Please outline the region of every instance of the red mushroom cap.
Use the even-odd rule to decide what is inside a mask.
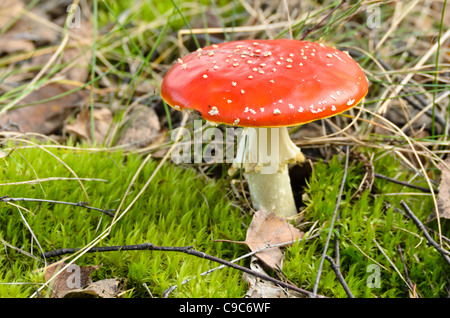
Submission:
[[[197,110],[204,119],[212,122],[247,127],[276,127],[296,125],[336,115],[354,106],[368,93],[368,81],[360,66],[346,53],[319,43],[282,39],[277,40],[248,40],[229,42],[205,47],[182,58],[168,71],[162,83],[161,96],[171,106],[179,110],[187,108]]]

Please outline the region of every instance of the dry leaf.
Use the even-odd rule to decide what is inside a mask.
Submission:
[[[105,140],[111,128],[113,121],[113,117],[112,113],[109,109],[105,108],[101,108],[97,109],[94,109],[93,113],[94,127],[94,137],[96,144],[102,144]],[[67,125],[66,128],[69,133],[72,133],[85,140],[91,145],[92,144],[91,129],[91,114],[90,110],[86,108],[78,114],[76,120],[72,123]]]
[[[24,107],[13,109],[0,116],[0,125],[3,129],[24,132],[32,132],[47,135],[59,130],[63,125],[63,120],[77,107],[85,103],[88,96],[86,92],[81,90],[71,94],[65,95],[59,98]],[[23,100],[23,104],[33,103],[49,99],[66,92],[75,87],[56,83],[51,83],[31,93]]]
[[[450,219],[450,169],[446,167],[441,162],[438,167],[441,171],[442,175],[441,176],[441,180],[438,188],[439,192],[437,198],[438,207],[439,211],[439,217],[444,218]],[[450,167],[450,158],[446,158],[445,162],[448,167]]]
[[[0,3],[0,29],[8,27],[7,31],[0,37],[0,53],[12,53],[22,51],[29,51],[34,49],[35,47],[34,43],[38,42],[47,44],[56,41],[58,32],[28,16],[23,12],[24,6],[23,1],[13,0],[2,0]],[[43,19],[49,19],[46,15],[38,10],[34,10],[33,14]]]
[[[82,288],[91,284],[92,283],[90,275],[93,271],[97,270],[101,265],[91,266],[79,266],[75,264],[55,263],[51,264],[46,268],[44,276],[46,281],[48,281],[64,267],[68,265],[58,276],[54,278],[50,285],[52,289],[52,298],[63,298],[68,292]]]
[[[0,117],[0,124],[3,129],[24,132],[31,132],[49,135],[61,129],[65,120],[75,107],[83,106],[86,102],[88,95],[87,91],[80,90],[53,100],[39,103],[41,101],[57,96],[75,88],[75,86],[54,82],[43,86],[27,95],[18,106],[24,106],[8,111]],[[58,76],[64,75],[67,80],[83,83],[87,80],[92,53],[89,45],[92,41],[93,28],[91,23],[81,14],[82,21],[79,28],[70,28],[71,36],[67,45],[60,58],[62,64],[67,63],[70,67],[64,68]],[[0,55],[4,49],[9,52],[22,50],[31,51],[35,49],[34,43],[45,44],[53,44],[57,42],[59,33],[46,25],[31,18],[24,13],[12,26],[7,32],[0,37]],[[9,15],[14,13],[13,18],[24,8],[23,4],[16,0],[0,0],[0,25],[14,22]],[[46,64],[54,52],[48,54],[36,55],[27,63],[27,67],[41,67]],[[49,19],[46,13],[37,7],[33,10],[33,14],[38,16],[42,19]],[[62,26],[66,17],[65,13],[56,23],[54,18],[52,22]]]
[[[295,228],[284,219],[279,217],[274,213],[261,210],[256,212],[248,229],[245,242],[252,251],[256,251],[269,245],[273,245],[285,243],[301,239],[303,237],[304,233]],[[273,269],[281,269],[284,255],[280,247],[271,247],[255,254],[255,255],[268,266]]]
[[[270,281],[264,280],[250,274],[244,273],[243,276],[243,280],[249,284],[249,287],[245,297],[252,298],[300,298],[303,296],[301,294],[295,291],[285,289],[281,287]],[[250,264],[250,268],[254,271],[262,274],[267,275],[267,274],[263,269],[257,262],[256,258],[252,258],[252,260]]]
[[[68,291],[64,296],[64,298],[85,298],[89,297],[110,298],[115,298],[120,297],[123,291],[120,286],[120,280],[114,279],[103,279],[105,280],[100,280],[92,283],[85,287],[80,289],[76,289]]]
[[[161,126],[158,116],[153,108],[141,105],[137,105],[128,115],[123,124],[124,130],[121,134],[119,140],[117,141],[117,145],[122,145],[126,146],[125,149],[136,149],[148,146],[156,141],[159,141]]]

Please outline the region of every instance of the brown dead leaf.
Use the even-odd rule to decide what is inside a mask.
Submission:
[[[275,213],[258,210],[255,214],[251,223],[247,231],[247,234],[245,242],[252,251],[256,251],[269,245],[273,245],[285,243],[301,239],[303,237],[304,233],[295,228],[284,219],[277,216]],[[271,247],[255,254],[255,255],[268,266],[273,269],[281,269],[284,255],[280,247]]]
[[[128,115],[123,124],[124,128],[116,144],[125,146],[125,149],[136,149],[144,147],[159,141],[161,126],[158,116],[153,108],[141,105],[137,105]]]
[[[64,270],[56,277],[50,285],[52,289],[52,298],[62,298],[68,293],[73,290],[76,290],[82,288],[91,284],[92,282],[90,275],[93,271],[97,270],[101,265],[91,266],[79,266],[75,264],[55,263],[51,264],[46,268],[44,276],[46,281],[50,280],[53,276],[57,274],[62,268],[68,265],[68,267]]]
[[[35,43],[45,43],[47,44],[56,41],[58,32],[30,17],[23,11],[25,7],[23,1],[13,0],[2,0],[0,3],[0,29],[4,27],[8,27],[7,31],[0,37],[0,54],[5,53],[12,53],[22,51],[29,51],[35,49]],[[49,18],[39,10],[33,10],[33,14],[47,20]]]
[[[68,291],[64,296],[64,298],[88,298],[92,297],[107,298],[115,298],[120,297],[123,291],[120,285],[121,281],[117,279],[106,279],[93,282],[89,284],[89,285],[85,287],[80,289],[76,289]]]
[[[88,95],[87,91],[80,90],[56,99],[45,101],[45,100],[64,93],[75,88],[75,86],[55,82],[43,86],[27,95],[19,104],[19,108],[13,109],[0,116],[0,125],[3,129],[24,132],[33,132],[48,135],[62,129],[65,120],[72,112],[75,107],[85,106]],[[9,51],[34,50],[36,44],[57,44],[59,33],[38,19],[33,19],[23,12],[24,6],[21,1],[13,0],[1,0],[0,5],[0,25],[14,23],[0,38],[0,55],[2,52],[2,48]],[[93,36],[93,28],[91,22],[83,14],[78,28],[71,28],[69,41],[59,60],[63,65],[67,65],[57,76],[63,76],[70,81],[84,83],[89,75],[89,66],[92,56],[90,46]],[[47,54],[33,56],[26,64],[30,67],[39,68],[46,64],[55,52],[51,52]],[[45,10],[40,10],[40,5],[33,9],[32,14],[40,17],[41,20],[50,20]],[[54,19],[50,22],[62,26],[67,16],[65,12],[59,19]],[[16,18],[21,11],[23,13],[17,21],[11,18]]]
[[[93,110],[94,128],[94,139],[96,144],[101,144],[105,141],[110,130],[113,122],[113,115],[110,109],[104,108],[99,108]],[[75,121],[65,126],[67,131],[68,132],[74,134],[79,137],[87,141],[92,146],[91,125],[91,110],[86,108],[81,111],[78,115]]]
[[[49,99],[66,92],[75,86],[65,85],[58,83],[51,83],[31,93],[23,100],[22,104],[24,105],[44,101],[37,104],[13,109],[0,116],[0,125],[2,129],[24,132],[32,132],[47,135],[54,132],[62,127],[64,119],[72,112],[74,108],[78,107],[86,102],[88,95],[86,91],[79,90],[71,94],[65,95],[59,98],[47,101],[43,100]]]
[[[437,203],[439,215],[440,218],[445,218],[450,219],[450,170],[443,163],[439,163],[438,167],[441,171],[441,178],[440,183],[438,188]],[[435,208],[429,215],[426,221],[427,223],[432,221],[436,219],[437,215]],[[450,157],[443,161],[450,168]]]
[[[444,218],[450,219],[450,169],[445,166],[445,165],[441,163],[437,166],[441,171],[442,175],[441,176],[441,180],[438,188],[439,192],[437,198],[439,213],[439,217]],[[445,160],[446,165],[450,168],[450,157]]]
[[[244,273],[243,276],[243,280],[247,282],[249,286],[246,296],[249,298],[302,298],[303,296],[299,293],[295,291],[285,289],[270,281],[264,280],[250,274]],[[261,274],[267,275],[267,274],[257,261],[256,258],[252,258],[250,265],[250,267],[252,270]]]

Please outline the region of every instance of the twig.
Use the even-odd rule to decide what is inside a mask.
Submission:
[[[338,266],[330,256],[326,255],[325,254],[325,259],[329,261],[332,268],[341,284],[347,294],[349,298],[354,298],[354,297],[345,281],[340,271]]]
[[[383,249],[375,239],[374,237],[373,240],[373,241],[377,247],[384,256],[388,261],[397,273],[402,280],[404,281],[405,285],[409,288],[411,292],[414,292],[414,290],[413,286],[410,286],[394,263],[389,257]]]
[[[406,280],[408,284],[412,287],[413,287],[413,292],[412,294],[415,299],[417,297],[416,292],[415,284],[413,284],[409,276],[409,274],[402,250],[403,250],[399,243],[397,249],[400,255],[400,257],[404,267],[405,277]]]
[[[32,254],[25,251],[10,244],[1,238],[0,237],[0,242],[6,247],[12,248],[13,249],[23,254],[36,260],[40,262],[43,262],[43,260],[39,258]]]
[[[96,181],[107,182],[109,181],[104,179],[88,178],[76,178],[56,177],[48,177],[50,178],[46,178],[40,179],[40,178],[32,180],[15,182],[5,183],[1,183],[0,186],[20,185],[27,184],[33,184],[40,183],[46,181],[52,181],[69,180],[73,180],[92,181]]]
[[[329,229],[327,240],[326,240],[319,266],[318,272],[316,278],[313,290],[313,298],[316,295],[319,283],[324,261],[333,230],[334,225],[338,212],[340,205],[341,199],[343,192],[348,170],[349,154],[349,147],[347,144],[346,149],[346,159],[345,164],[344,171],[339,192],[335,208]]]
[[[282,247],[287,245],[291,245],[293,243],[299,241],[297,240],[293,241],[276,244],[270,245],[267,245],[259,249],[250,252],[230,261],[230,262],[234,263],[238,261],[256,254],[261,252],[266,249],[277,247]],[[204,272],[200,273],[200,276],[204,276],[209,274],[217,270],[222,269],[226,267],[226,265],[220,265],[220,266],[210,269]],[[165,298],[174,290],[179,286],[177,285],[173,285],[168,288],[168,289],[164,291],[163,296]],[[193,276],[195,277],[189,278],[181,282],[180,285],[183,285],[187,283],[196,278],[197,278],[197,276]],[[308,240],[316,237],[320,234],[316,234],[312,235],[307,237],[308,238],[303,237],[302,240]],[[218,241],[222,241],[236,243],[245,243],[243,242],[235,242],[224,240],[215,240]]]
[[[391,203],[387,201],[382,202],[384,203],[386,209],[393,208],[391,209],[395,212],[400,213],[405,217],[409,219],[411,219],[411,217],[406,213],[404,213],[404,211],[391,205]],[[439,233],[435,233],[437,232],[431,228],[428,227],[424,225],[422,226],[429,232],[439,235]],[[450,238],[449,238],[445,236],[441,235],[442,240],[448,242],[446,243],[450,243]]]
[[[428,188],[415,185],[402,181],[397,180],[377,173],[374,173],[375,177],[389,181],[397,184],[405,186],[411,188],[419,190],[427,193],[431,193],[431,190]],[[434,189],[434,193],[438,193],[438,189]]]
[[[311,296],[311,292],[307,291],[264,274],[259,273],[250,269],[202,252],[196,250],[191,246],[178,247],[162,246],[157,246],[150,243],[142,243],[144,244],[118,246],[92,247],[84,252],[107,252],[112,251],[135,250],[149,250],[156,251],[179,252],[191,255],[226,265],[264,280],[270,281],[283,287]],[[62,248],[64,249],[55,250],[50,252],[42,253],[41,256],[47,258],[51,258],[67,254],[75,253],[81,249],[77,248]]]
[[[0,197],[0,202],[15,202],[19,201],[32,202],[41,202],[58,204],[62,204],[76,206],[98,211],[99,211],[108,215],[112,217],[114,217],[115,213],[112,213],[116,211],[114,210],[106,210],[86,205],[88,204],[84,202],[76,202],[78,203],[71,202],[52,200],[43,199],[27,198],[13,198],[6,196],[2,196],[4,197]]]
[[[400,203],[405,211],[408,215],[413,221],[416,225],[423,233],[428,242],[434,247],[435,247],[437,251],[441,254],[448,264],[450,264],[450,257],[447,255],[450,255],[450,252],[447,251],[441,248],[431,237],[424,226],[420,221],[414,214],[403,200]]]

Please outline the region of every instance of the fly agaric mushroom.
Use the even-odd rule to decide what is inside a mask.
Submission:
[[[270,211],[284,217],[294,216],[298,212],[295,203],[288,173],[288,164],[302,162],[304,158],[299,149],[290,139],[287,127],[305,123],[339,114],[354,106],[368,93],[368,81],[361,68],[347,53],[318,43],[284,39],[277,40],[244,40],[211,45],[179,59],[164,77],[161,88],[161,96],[171,106],[178,110],[194,109],[206,120],[211,122],[244,127],[244,138],[241,137],[232,169],[244,167],[248,181],[253,207]]]

